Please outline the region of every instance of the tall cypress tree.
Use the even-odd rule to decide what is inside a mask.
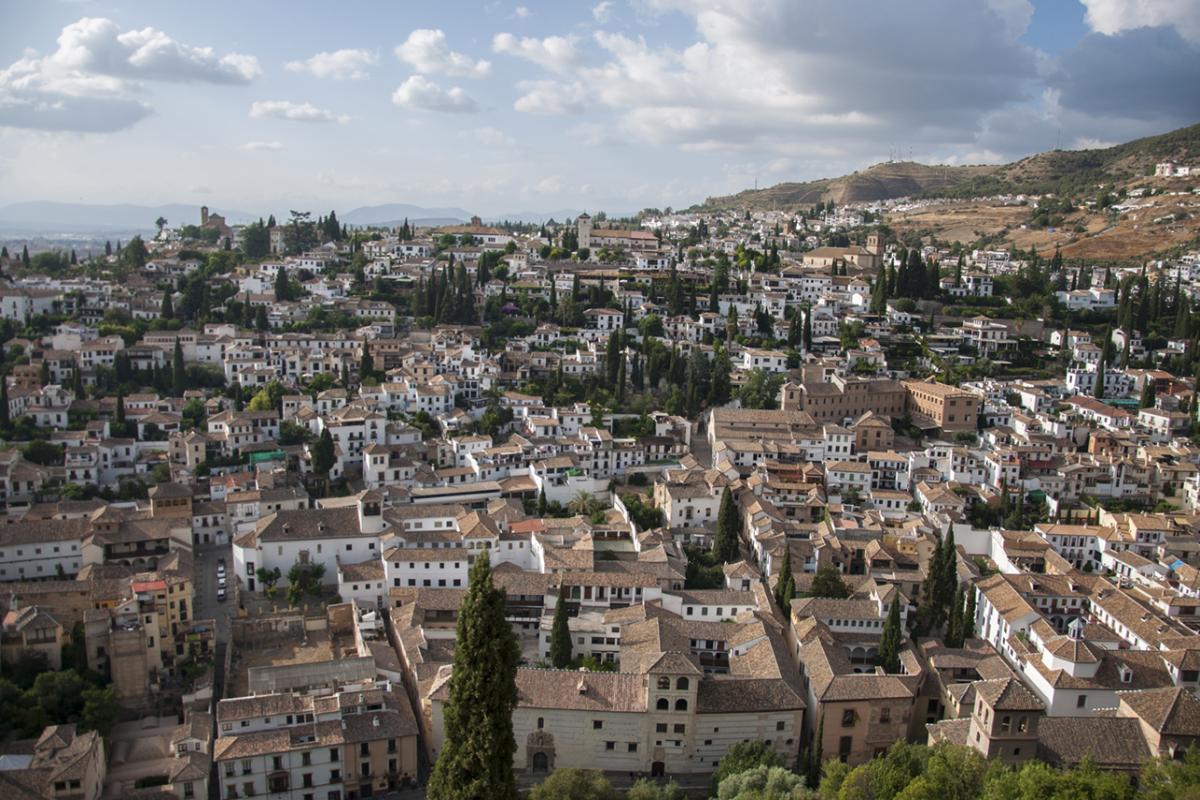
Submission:
[[[975,633],[974,628],[976,609],[975,589],[973,585],[968,584],[966,591],[966,606],[963,614],[961,632],[960,636],[963,643],[973,638]]]
[[[173,303],[170,291],[164,291],[164,292],[161,304],[160,317],[165,320],[172,319],[174,318],[174,314]]]
[[[875,662],[888,673],[896,673],[900,671],[900,663],[899,654],[902,640],[901,635],[900,613],[897,594],[893,598],[881,637],[879,650]]]
[[[493,586],[489,558],[485,554],[476,558],[457,622],[453,671],[449,683],[449,696],[444,708],[445,741],[427,788],[428,800],[517,800],[517,791],[513,769],[513,759],[516,748],[512,725],[512,714],[517,702],[515,675],[520,656],[519,646],[505,617],[505,591]]]
[[[950,606],[946,631],[944,641],[947,647],[957,648],[962,646],[963,605],[964,601],[963,591],[961,585],[955,592]]]
[[[559,591],[553,619],[549,652],[549,658],[554,668],[563,669],[570,665],[573,655],[573,645],[569,627],[567,608],[565,583],[560,583]]]
[[[181,342],[177,337],[174,347],[172,369],[172,387],[173,395],[177,397],[181,397],[187,388],[186,373]]]
[[[719,508],[716,530],[713,543],[713,552],[717,561],[724,563],[736,562],[740,558],[740,528],[737,504],[729,487],[725,487]]]
[[[790,548],[785,541],[785,552],[776,586],[775,595],[778,604],[786,617],[790,616],[790,603],[795,595],[795,584],[791,566]]]
[[[1105,361],[1101,359],[1096,372],[1095,385],[1093,394],[1096,399],[1101,399],[1104,397],[1105,369]]]
[[[4,374],[0,374],[0,426],[7,427],[10,423],[10,419],[9,402],[7,386],[7,379]]]

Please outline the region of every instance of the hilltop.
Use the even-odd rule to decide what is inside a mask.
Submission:
[[[706,198],[703,209],[792,210],[831,200],[839,204],[893,199],[903,197],[940,198],[967,198],[1006,194],[1066,194],[1094,188],[1097,183],[1122,183],[1151,173],[1155,164],[1167,160],[1186,162],[1200,161],[1200,124],[1102,149],[1044,152],[1004,165],[939,166],[908,162],[883,162],[845,176],[802,182],[789,182],[758,190],[746,190],[730,196]]]

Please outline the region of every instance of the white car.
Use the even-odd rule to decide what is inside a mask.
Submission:
[[[225,587],[218,588],[217,597],[218,602],[224,602],[226,598]]]
[[[219,589],[224,590],[227,584],[226,578],[223,574],[218,577],[218,585]]]

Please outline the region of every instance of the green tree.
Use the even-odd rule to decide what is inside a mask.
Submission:
[[[181,397],[188,387],[187,382],[187,377],[182,348],[181,340],[177,338],[174,345],[172,367],[172,392],[175,397]]]
[[[11,423],[10,415],[9,400],[7,386],[7,376],[0,371],[0,427],[7,428]]]
[[[791,566],[790,548],[785,540],[784,547],[784,555],[776,585],[775,594],[776,600],[785,617],[789,616],[790,603],[795,595],[795,584]]]
[[[963,645],[962,633],[964,606],[965,600],[962,587],[960,585],[954,595],[950,606],[944,641],[946,647],[957,648]]]
[[[327,484],[329,472],[335,464],[336,456],[335,446],[332,437],[328,428],[324,428],[312,450],[312,471]]]
[[[122,264],[133,269],[138,270],[143,268],[148,258],[148,251],[140,235],[135,235],[121,252],[121,260]]]
[[[713,541],[713,551],[714,557],[718,562],[727,563],[735,562],[740,559],[741,529],[738,504],[728,486],[723,491],[718,513],[716,529]]]
[[[91,687],[84,689],[82,693],[83,705],[80,717],[81,729],[86,730],[94,730],[106,737],[110,734],[112,727],[116,723],[119,710],[113,687],[110,685],[102,688]]]
[[[160,317],[165,320],[169,320],[174,318],[174,310],[171,291],[164,291],[161,304]]]
[[[881,637],[879,650],[875,662],[888,673],[893,674],[900,671],[900,660],[899,655],[902,642],[902,636],[898,598],[894,596],[889,611]]]
[[[970,639],[974,638],[975,632],[976,599],[974,586],[968,584],[966,591],[966,605],[963,616],[962,625],[961,638],[964,643]]]
[[[850,590],[836,568],[831,565],[826,565],[819,568],[815,575],[811,585],[810,596],[821,598],[844,599],[850,597]]]
[[[516,746],[512,725],[512,714],[517,702],[516,671],[521,651],[506,618],[505,591],[493,585],[489,558],[477,557],[471,570],[469,586],[459,611],[453,667],[448,686],[449,696],[444,708],[445,743],[438,758],[428,785],[427,796],[431,800],[516,800],[517,792],[512,765]]]
[[[1141,408],[1150,408],[1154,407],[1156,400],[1156,393],[1153,381],[1146,377],[1143,387],[1140,398],[1139,404]]]
[[[618,800],[620,795],[599,770],[592,770],[573,768],[556,769],[544,781],[533,788],[528,795],[528,800]]]
[[[686,800],[687,796],[679,785],[672,781],[662,785],[650,779],[643,778],[636,781],[626,792],[624,796],[625,800]]]
[[[726,778],[718,785],[717,800],[801,800],[812,796],[806,787],[804,778],[796,773],[779,766],[770,767],[761,765]]]
[[[549,657],[553,666],[558,669],[563,669],[569,666],[573,657],[573,647],[568,616],[566,583],[561,581],[554,613],[549,652]]]
[[[277,270],[274,286],[274,293],[277,301],[285,301],[291,299],[290,284],[285,266],[280,265]]]
[[[771,768],[783,766],[780,757],[765,741],[752,740],[734,743],[719,761],[712,779],[715,790],[728,778],[759,767]]]

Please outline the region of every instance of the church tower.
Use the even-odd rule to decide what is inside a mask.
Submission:
[[[577,218],[577,227],[578,247],[583,248],[591,248],[590,238],[592,227],[592,221],[590,216],[585,213],[581,213]]]

